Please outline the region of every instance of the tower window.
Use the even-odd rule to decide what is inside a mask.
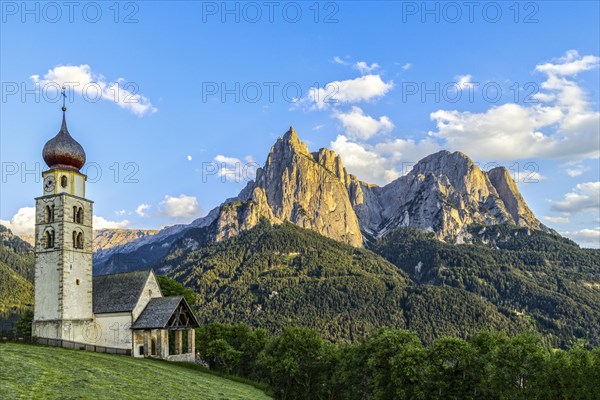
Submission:
[[[73,222],[77,222],[77,207],[75,206],[73,206]]]
[[[79,207],[77,212],[77,216],[76,221],[77,223],[82,224],[83,222],[83,209],[80,207]]]
[[[46,205],[44,210],[44,215],[45,221],[46,223],[50,223],[54,222],[54,205]]]
[[[83,236],[83,232],[82,234],[81,232],[77,234],[77,248],[79,249],[83,249],[84,247]]]
[[[73,231],[72,235],[73,247],[75,249],[83,249],[84,247],[83,237],[83,233],[79,232]]]
[[[67,176],[63,175],[61,178],[61,186],[62,188],[66,188],[68,184],[68,180]]]
[[[76,278],[76,285],[80,285],[80,279],[78,278]]]
[[[45,235],[44,240],[45,238],[45,248],[52,248],[54,247],[55,235],[54,231],[51,229],[50,229],[46,231],[44,235]]]

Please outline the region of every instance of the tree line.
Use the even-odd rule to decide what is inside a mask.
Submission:
[[[568,350],[554,349],[545,344],[538,334],[521,333],[511,337],[499,332],[482,332],[467,340],[454,337],[445,337],[434,340],[430,345],[424,345],[414,332],[390,328],[382,328],[351,344],[333,344],[323,339],[316,330],[298,327],[285,328],[280,335],[270,337],[264,329],[254,329],[245,324],[227,325],[213,323],[198,328],[196,336],[197,351],[212,370],[245,378],[268,385],[277,399],[288,400],[387,400],[394,399],[427,400],[431,399],[450,400],[531,400],[565,399],[590,400],[597,399],[600,382],[600,347],[588,348],[582,341]]]

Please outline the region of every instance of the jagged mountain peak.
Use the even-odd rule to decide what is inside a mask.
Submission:
[[[467,155],[461,152],[439,151],[420,160],[409,173],[382,187],[361,181],[345,169],[341,157],[330,149],[322,148],[311,153],[294,128],[290,127],[273,145],[263,167],[258,169],[255,180],[249,182],[235,198],[225,200],[222,205],[214,209],[206,216],[188,225],[163,230],[154,237],[146,237],[125,246],[109,249],[110,254],[120,251],[135,251],[142,246],[151,246],[156,243],[166,246],[188,229],[211,226],[215,240],[222,240],[236,235],[241,231],[252,228],[264,218],[276,224],[288,221],[304,228],[312,229],[325,236],[356,246],[384,236],[391,230],[402,227],[411,227],[434,232],[439,239],[462,242],[469,239],[468,227],[473,224],[491,225],[509,223],[533,229],[548,230],[531,212],[506,168],[496,168],[486,173],[479,168]]]

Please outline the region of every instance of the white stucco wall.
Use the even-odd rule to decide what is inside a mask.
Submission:
[[[109,314],[96,314],[94,320],[95,326],[98,332],[92,343],[87,342],[94,345],[125,349],[133,349],[131,325],[132,322],[130,313],[111,313]]]

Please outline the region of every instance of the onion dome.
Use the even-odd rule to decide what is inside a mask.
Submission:
[[[61,129],[57,135],[46,143],[43,149],[42,156],[47,165],[51,168],[56,168],[69,169],[78,171],[86,163],[86,157],[84,149],[76,140],[72,138],[67,129],[65,113],[67,108],[63,106],[63,116]]]

